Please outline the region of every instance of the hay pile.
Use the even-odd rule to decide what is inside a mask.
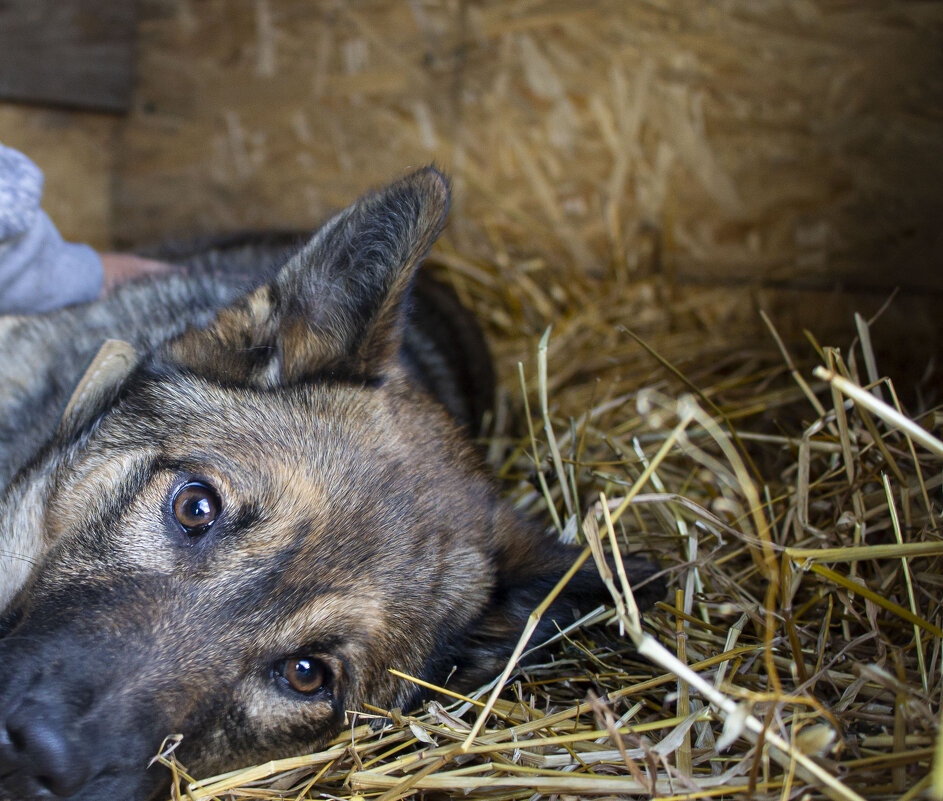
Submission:
[[[659,302],[663,286],[547,280],[539,263],[502,271],[464,262],[446,246],[438,255],[447,276],[492,328],[505,394],[488,455],[516,505],[587,547],[587,559],[616,543],[623,554],[643,552],[661,561],[671,593],[639,622],[629,586],[605,570],[614,603],[560,634],[523,669],[509,669],[498,684],[467,698],[444,695],[421,710],[365,710],[325,751],[193,783],[171,755],[163,760],[176,772],[175,798],[200,799],[430,798],[533,799],[544,797],[895,799],[939,797],[942,774],[930,779],[939,719],[942,628],[940,507],[943,444],[929,433],[941,420],[928,414],[915,422],[900,414],[893,384],[880,378],[866,321],[858,319],[859,341],[843,351],[813,345],[811,361],[799,363],[771,329],[765,341],[728,329],[716,340],[705,325],[706,305]],[[535,336],[549,317],[556,321],[550,335]]]

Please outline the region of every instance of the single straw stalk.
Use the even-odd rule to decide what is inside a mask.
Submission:
[[[827,382],[857,403],[871,411],[890,425],[899,430],[937,456],[943,458],[943,442],[892,407],[876,398],[861,387],[832,371],[822,367],[815,367],[814,374],[819,378]]]

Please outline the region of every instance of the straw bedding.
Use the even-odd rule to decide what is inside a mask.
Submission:
[[[666,296],[658,283],[622,284],[617,278],[553,280],[536,264],[512,270],[465,262],[445,244],[437,254],[438,267],[489,327],[504,382],[487,454],[499,480],[520,508],[583,545],[588,560],[611,548],[648,554],[662,563],[670,594],[639,621],[630,587],[600,563],[613,600],[609,606],[561,631],[549,645],[521,641],[525,666],[510,665],[497,682],[466,698],[443,693],[422,709],[364,710],[349,715],[347,729],[325,751],[195,782],[175,760],[171,741],[161,759],[175,774],[174,797],[198,799],[430,798],[507,799],[568,798],[753,799],[908,799],[940,796],[943,774],[932,772],[939,725],[941,654],[940,502],[943,444],[934,435],[939,417],[901,415],[896,386],[882,376],[871,346],[869,320],[856,319],[858,337],[840,349],[820,346],[811,335],[803,347],[783,344],[768,317],[766,340],[731,329],[716,337],[703,323],[711,308]]]

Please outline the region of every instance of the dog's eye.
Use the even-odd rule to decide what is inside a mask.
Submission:
[[[292,657],[278,662],[275,667],[275,675],[296,692],[305,695],[312,694],[329,683],[330,677],[330,671],[323,661],[315,658],[305,657]]]
[[[180,488],[174,497],[172,506],[174,517],[188,534],[199,534],[208,528],[215,520],[219,514],[221,506],[219,495],[210,487],[200,482],[191,482]]]

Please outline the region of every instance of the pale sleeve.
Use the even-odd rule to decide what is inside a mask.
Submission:
[[[43,183],[42,172],[27,157],[15,150],[0,145],[0,314],[33,313],[94,299],[101,292],[103,277],[102,265],[98,254],[86,245],[65,242],[50,219],[40,207]]]

